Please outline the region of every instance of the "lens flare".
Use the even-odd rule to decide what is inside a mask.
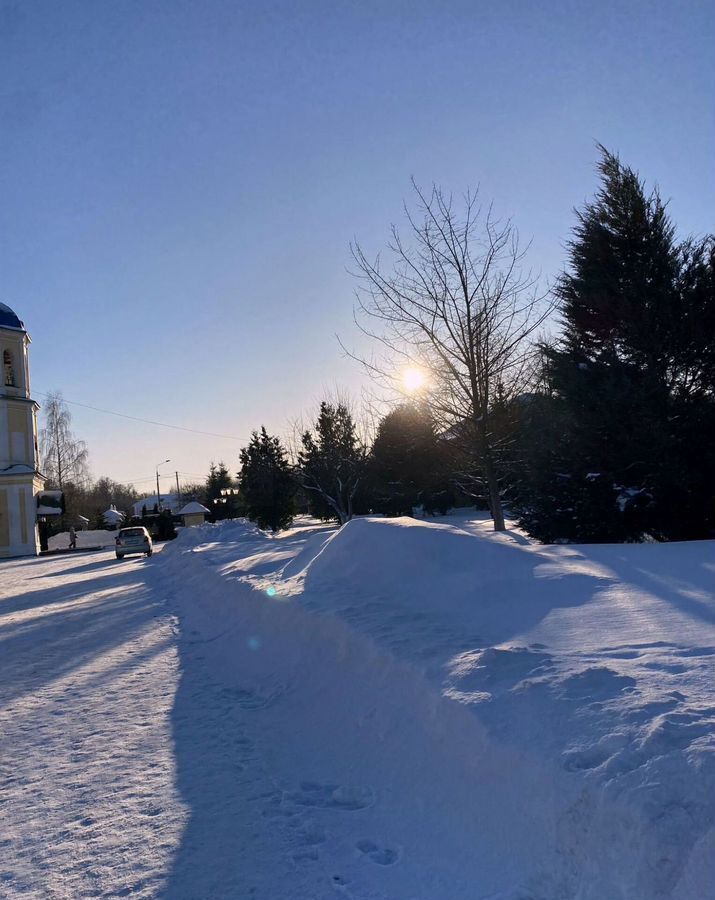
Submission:
[[[266,590],[266,594],[270,597],[274,597],[276,595],[277,591],[275,587],[273,586],[269,586]]]

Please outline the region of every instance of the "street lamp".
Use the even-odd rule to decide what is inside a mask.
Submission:
[[[157,508],[160,513],[161,511],[161,500],[159,484],[159,475],[158,470],[160,466],[167,463],[172,460],[168,459],[156,464],[156,475],[157,497]]]

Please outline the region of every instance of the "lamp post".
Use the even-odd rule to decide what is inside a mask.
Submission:
[[[159,484],[159,475],[158,470],[160,466],[171,461],[172,460],[168,459],[156,464],[156,475],[157,497],[157,507],[159,512],[161,512],[161,500]]]

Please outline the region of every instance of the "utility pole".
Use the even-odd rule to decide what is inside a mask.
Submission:
[[[176,480],[177,498],[179,503],[181,503],[181,493],[179,484],[178,471],[175,472]]]
[[[157,507],[159,512],[161,512],[161,499],[159,483],[159,477],[158,468],[162,465],[171,461],[172,460],[168,459],[156,465],[156,476],[157,498]]]

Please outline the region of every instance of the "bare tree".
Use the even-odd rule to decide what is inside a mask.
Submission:
[[[84,441],[77,439],[72,431],[72,419],[71,414],[60,392],[48,393],[44,410],[44,425],[40,432],[40,448],[43,471],[49,482],[61,490],[69,483],[79,487],[85,487],[89,480],[88,450]]]
[[[381,345],[383,352],[377,359],[361,360],[375,378],[391,377],[397,365],[418,365],[426,371],[429,383],[427,397],[434,415],[444,432],[463,444],[481,472],[496,531],[505,529],[497,461],[498,443],[491,426],[494,402],[506,403],[523,390],[530,373],[533,348],[531,339],[553,309],[545,294],[540,294],[536,276],[522,268],[527,248],[520,249],[518,233],[511,222],[495,219],[491,206],[483,210],[475,193],[468,192],[459,206],[436,185],[428,196],[414,184],[417,214],[405,208],[410,240],[405,243],[396,226],[392,226],[388,250],[392,261],[388,272],[382,267],[380,257],[371,262],[359,244],[351,245],[358,280],[356,320],[362,331]]]

